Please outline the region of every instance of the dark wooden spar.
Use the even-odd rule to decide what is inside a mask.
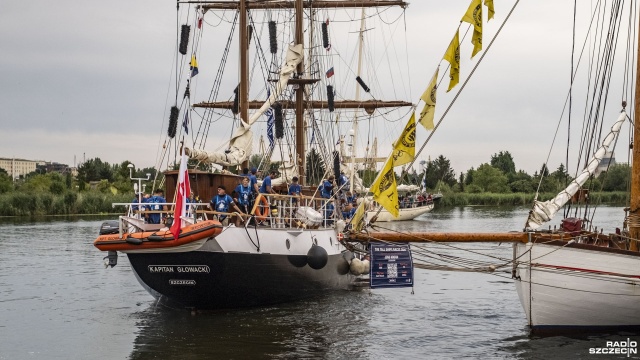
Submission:
[[[378,241],[380,240],[394,242],[465,242],[469,243],[480,242],[517,242],[528,243],[530,234],[522,232],[496,233],[460,233],[430,232],[418,233],[414,232],[410,233],[390,232],[372,232],[368,233],[350,234],[347,241],[361,242],[372,241]]]

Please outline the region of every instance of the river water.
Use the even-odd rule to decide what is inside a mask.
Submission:
[[[276,306],[239,310],[193,313],[157,307],[153,299],[137,282],[124,255],[115,268],[105,269],[102,264],[103,254],[92,246],[101,222],[108,218],[48,218],[43,220],[0,219],[0,359],[363,359],[444,359],[448,358],[525,359],[612,358],[612,355],[589,355],[589,348],[605,347],[607,341],[640,340],[640,334],[621,333],[580,336],[529,337],[525,316],[510,277],[496,274],[439,271],[415,269],[415,288],[333,292],[321,298]],[[404,231],[508,231],[522,228],[528,210],[514,207],[461,207],[436,210],[414,221],[379,224]],[[594,221],[606,224],[605,231],[613,231],[622,215],[622,207],[599,208]],[[474,244],[462,246],[508,258],[511,253],[511,245]]]

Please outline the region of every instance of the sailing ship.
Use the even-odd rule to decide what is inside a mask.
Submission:
[[[336,143],[318,125],[322,113],[331,113],[335,110],[353,109],[371,114],[382,109],[393,109],[412,106],[409,101],[372,99],[338,100],[339,93],[333,87],[333,66],[313,60],[321,50],[324,56],[330,48],[328,11],[335,8],[364,10],[371,7],[404,8],[407,2],[394,0],[356,1],[240,1],[178,2],[178,18],[188,23],[180,26],[177,43],[176,88],[175,104],[171,107],[168,132],[162,151],[162,160],[181,157],[181,170],[165,171],[166,205],[176,209],[172,237],[163,226],[149,227],[141,216],[149,210],[135,210],[129,205],[128,213],[116,222],[106,222],[95,245],[109,251],[105,264],[113,266],[117,263],[117,252],[125,253],[139,282],[161,304],[176,308],[215,309],[267,305],[322,295],[331,290],[350,289],[359,275],[368,273],[363,260],[354,268],[356,245],[345,243],[341,236],[346,225],[335,197],[341,189],[337,185],[332,198],[319,197],[315,184],[330,174],[345,172],[353,184],[361,186],[359,178],[338,152],[325,145]],[[281,157],[277,171],[281,176],[271,182],[273,191],[257,194],[245,213],[216,209],[207,211],[206,204],[192,203],[184,205],[190,189],[202,199],[214,198],[218,188],[235,189],[243,180],[240,170],[254,167],[259,172],[269,173],[270,156],[279,152]],[[214,38],[219,38],[218,29],[210,25],[219,21],[230,23],[232,31],[227,41],[209,99],[192,104],[198,80],[204,75],[200,50],[202,34],[207,27],[215,29]],[[275,139],[258,164],[252,163],[253,129],[264,114],[275,133]],[[215,231],[201,234],[186,244],[145,249],[144,245],[177,239],[180,235],[199,227],[204,222]],[[229,140],[212,152],[205,149],[209,137],[220,137],[222,125],[215,123],[221,118],[231,119],[234,129]],[[228,90],[234,99],[219,101],[218,97],[223,78],[229,73],[239,81]],[[236,46],[238,50],[238,71],[224,70]],[[302,186],[300,194],[287,195],[287,187],[296,176]],[[370,90],[360,76],[352,76],[357,89]],[[268,31],[268,42],[261,38],[257,25]],[[252,77],[261,65],[263,78],[261,82]],[[319,165],[327,166],[320,174],[311,171]],[[250,70],[250,52],[255,54],[254,68]],[[232,45],[236,28],[238,45]],[[265,59],[269,49],[272,56],[271,62]],[[316,83],[327,85],[325,93]],[[118,242],[107,248],[106,241]],[[365,24],[363,15],[360,35]]]
[[[585,44],[589,43],[593,48],[590,62],[594,67],[587,70],[591,80],[585,97],[584,120],[581,131],[579,156],[576,166],[576,175],[556,197],[547,201],[536,200],[530,212],[523,231],[507,233],[417,233],[406,234],[385,232],[351,233],[349,241],[434,242],[513,242],[513,258],[500,259],[501,264],[485,266],[479,271],[494,272],[502,267],[511,273],[531,331],[536,334],[553,334],[570,332],[640,330],[640,310],[637,305],[640,294],[640,255],[638,243],[640,235],[640,128],[633,125],[639,114],[640,82],[640,41],[634,51],[631,45],[636,41],[638,25],[624,19],[638,19],[638,8],[632,4],[614,3],[599,3],[591,9],[590,19],[608,16],[609,24],[604,23],[590,29]],[[624,124],[629,124],[631,157],[630,194],[627,207],[616,229],[605,230],[591,222],[598,205],[589,195],[593,181],[595,172],[603,158],[613,151],[619,139],[619,134]],[[627,79],[622,82],[623,91],[619,94],[614,89],[614,76],[613,65],[624,62],[626,66],[621,75]],[[560,226],[542,228],[543,224],[552,220],[558,212],[565,212]],[[616,60],[616,45],[627,42],[625,61]],[[575,79],[578,72],[578,67],[572,69],[571,95],[576,96]],[[620,106],[606,106],[606,99],[620,96]],[[627,114],[627,104],[634,104],[632,115]],[[632,93],[635,81],[635,100],[627,101]],[[636,62],[635,73],[630,65],[632,58]],[[604,123],[615,118],[613,125]]]
[[[366,217],[368,221],[378,222],[403,221],[412,220],[433,210],[435,205],[435,200],[433,195],[422,191],[417,185],[398,185],[399,201],[398,215],[395,216],[371,199],[371,208],[366,211]]]

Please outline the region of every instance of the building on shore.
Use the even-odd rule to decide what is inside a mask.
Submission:
[[[68,165],[55,162],[49,162],[37,160],[30,160],[15,158],[0,158],[0,168],[5,170],[13,180],[17,179],[33,172],[45,173],[54,172],[65,174],[70,172],[73,176],[77,176],[77,169],[74,167],[69,167]]]
[[[616,164],[615,156],[612,151],[607,151],[595,171],[595,176],[597,177],[603,172],[607,171],[608,169]]]
[[[16,179],[20,177],[28,174],[35,171],[38,163],[38,161],[27,160],[23,159],[11,158],[0,158],[0,168],[4,169],[12,179]]]

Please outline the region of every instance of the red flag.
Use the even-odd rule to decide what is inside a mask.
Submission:
[[[178,180],[176,200],[176,204],[174,214],[174,221],[170,229],[170,230],[173,235],[174,239],[178,239],[182,225],[182,221],[181,216],[186,215],[187,199],[190,193],[190,187],[187,164],[188,159],[183,148]]]
[[[198,20],[197,27],[199,30],[202,26],[203,19],[201,16]]]
[[[326,77],[329,78],[333,76],[334,74],[334,69],[332,66],[326,73]]]

